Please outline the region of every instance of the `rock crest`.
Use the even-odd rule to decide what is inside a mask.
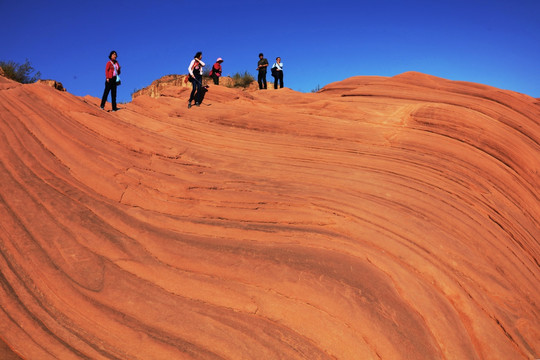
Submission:
[[[65,91],[67,90],[63,87],[62,83],[55,80],[46,79],[44,80],[38,80],[37,83],[46,85],[54,88],[60,91]]]
[[[161,96],[164,90],[168,88],[173,87],[191,88],[192,86],[190,82],[185,81],[188,75],[184,75],[171,74],[162,77],[154,81],[148,86],[142,89],[138,90],[132,94],[132,100],[142,95],[148,96],[152,98],[157,98]],[[220,86],[226,86],[224,87],[232,86],[232,78],[224,76],[220,78]],[[214,86],[212,80],[204,76],[203,81],[203,85],[207,85]]]

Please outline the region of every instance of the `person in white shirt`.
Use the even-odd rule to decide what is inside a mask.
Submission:
[[[274,76],[274,89],[278,89],[278,80],[279,82],[280,88],[283,88],[283,64],[280,57],[277,57],[275,62],[272,67],[272,76]]]
[[[197,52],[190,64],[188,68],[189,76],[189,80],[192,84],[193,87],[190,96],[188,103],[188,108],[191,108],[193,99],[194,100],[196,92],[199,91],[202,86],[202,82],[203,68],[206,65],[202,61],[202,52]],[[195,101],[195,105],[197,106],[201,105],[196,102]]]

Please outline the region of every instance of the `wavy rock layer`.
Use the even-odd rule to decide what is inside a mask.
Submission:
[[[540,356],[540,225],[539,179],[540,161],[540,105],[531,97],[476,84],[449,81],[413,72],[392,78],[356,77],[329,85],[317,94],[300,94],[287,89],[269,92],[249,92],[212,86],[203,107],[187,109],[188,88],[167,87],[156,100],[142,95],[116,113],[100,111],[97,98],[79,98],[39,84],[20,85],[0,77],[0,357],[30,359],[529,359]]]

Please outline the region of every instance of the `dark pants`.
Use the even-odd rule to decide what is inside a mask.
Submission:
[[[259,70],[258,77],[259,90],[260,89],[267,89],[266,72],[266,70],[264,71]]]
[[[211,76],[215,85],[219,85],[219,76],[218,76],[214,73],[212,73],[212,76]]]
[[[195,94],[201,87],[202,85],[202,76],[197,76],[196,74],[195,78],[191,77],[189,79],[190,83],[191,82],[193,87],[190,96],[189,101],[190,103],[194,100]]]
[[[274,82],[274,89],[277,89],[278,87],[278,81],[279,79],[280,87],[281,88],[283,88],[283,71],[277,71],[276,74]]]
[[[117,110],[116,97],[117,93],[117,89],[116,78],[112,77],[114,78],[112,78],[105,82],[105,87],[101,103],[101,108],[104,108],[106,102],[109,94],[110,91],[111,93],[112,110]]]

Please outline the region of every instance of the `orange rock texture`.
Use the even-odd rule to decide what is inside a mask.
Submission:
[[[187,87],[191,92],[192,84],[187,79],[189,75],[184,75],[171,74],[162,77],[154,81],[148,86],[132,93],[132,100],[140,96],[149,96],[153,98],[159,98],[163,92],[167,93],[169,87]],[[219,87],[223,86],[231,88],[234,87],[234,79],[229,76],[222,76],[219,80]],[[214,86],[213,80],[208,77],[203,77],[202,82],[203,85],[209,85]],[[249,90],[258,90],[258,84],[256,80],[249,85]],[[274,79],[269,76],[272,80],[268,82],[268,90],[273,90]]]
[[[202,107],[187,108],[188,88],[173,86],[162,89],[159,99],[141,95],[115,113],[99,110],[99,98],[75,96],[41,84],[22,85],[0,77],[0,358],[16,359],[532,359],[540,357],[540,104],[532,97],[477,84],[451,81],[417,73],[407,73],[393,77],[356,77],[328,85],[319,92],[305,94],[286,89],[275,91],[249,91],[211,86]]]

